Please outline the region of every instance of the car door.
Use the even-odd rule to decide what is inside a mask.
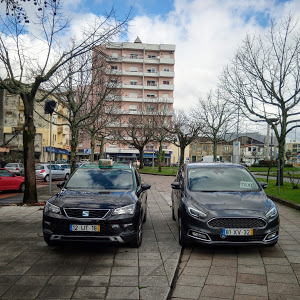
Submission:
[[[146,211],[146,207],[147,203],[146,204],[147,198],[147,191],[142,191],[138,193],[139,200],[141,203],[141,205],[143,210],[143,214],[142,218],[144,218],[144,215]],[[138,172],[136,170],[134,171],[135,173],[137,187],[137,191],[139,191],[141,190],[141,186],[142,182],[141,178]]]
[[[56,179],[59,178],[57,166],[52,164],[51,165],[51,175],[52,179]],[[50,170],[50,165],[48,167]]]
[[[176,177],[176,178],[175,182],[179,182],[180,188],[181,189],[172,189],[173,202],[174,208],[174,212],[176,220],[178,220],[178,212],[180,204],[184,190],[184,180],[185,174],[184,169],[182,166]]]
[[[18,183],[16,179],[15,181],[15,175],[8,171],[9,170],[0,169],[0,190],[4,191],[5,190],[11,190],[18,189]]]
[[[66,171],[61,167],[57,165],[54,165],[56,171],[57,171],[56,175],[57,173],[57,179],[64,179],[65,177],[65,175]]]

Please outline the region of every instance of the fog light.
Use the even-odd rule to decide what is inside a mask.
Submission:
[[[112,228],[117,229],[121,227],[117,224],[113,224],[112,227]]]
[[[191,236],[199,239],[206,240],[210,240],[209,236],[207,234],[195,231],[191,231]]]
[[[277,232],[273,232],[273,233],[268,234],[266,238],[266,240],[269,240],[275,238],[277,236]]]

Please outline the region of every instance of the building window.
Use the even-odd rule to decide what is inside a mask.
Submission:
[[[137,59],[138,58],[138,54],[130,54],[130,58],[133,59]]]
[[[168,58],[169,60],[170,56],[169,54],[165,54],[164,57],[164,58]]]
[[[135,146],[130,144],[128,145],[128,149],[135,149]]]
[[[248,151],[251,152],[251,147],[248,147]]]
[[[138,67],[132,67],[131,65],[130,70],[130,72],[137,72],[138,71]]]
[[[114,52],[112,54],[112,58],[118,58],[118,53]]]
[[[147,84],[147,86],[156,86],[156,82],[154,81],[149,81],[148,79]]]
[[[154,106],[152,105],[148,105],[147,108],[147,112],[154,112]]]
[[[167,144],[163,144],[162,147],[163,150],[167,150],[168,149],[168,145]]]
[[[156,56],[151,54],[149,54],[148,57],[148,59],[156,59]]]
[[[205,151],[207,151],[207,146],[203,146],[202,150],[203,149]]]
[[[118,68],[118,66],[114,66],[116,65],[112,66],[111,65],[111,70],[117,70]]]
[[[197,146],[195,145],[193,145],[193,149],[194,151],[197,150]]]
[[[113,78],[111,78],[110,81],[110,83],[116,84],[117,83],[117,79]]]
[[[130,98],[137,98],[137,93],[130,93]]]
[[[116,144],[115,143],[111,143],[110,146],[112,148],[116,148]]]
[[[170,72],[170,68],[164,68],[163,71],[166,72]]]
[[[169,106],[167,105],[163,105],[163,111],[165,112],[169,111]]]
[[[165,85],[169,85],[169,81],[163,81],[164,86]]]
[[[135,80],[130,80],[130,85],[137,85],[137,81]]]
[[[137,105],[129,105],[129,111],[137,111]]]
[[[224,149],[225,152],[229,152],[229,146],[225,146]]]
[[[156,71],[156,70],[153,66],[152,68],[148,68],[147,71],[149,73],[155,73]]]
[[[147,144],[146,146],[146,150],[154,150],[154,145],[152,144]]]
[[[155,98],[157,96],[154,94],[147,94],[146,96],[149,98]]]
[[[162,98],[164,99],[168,99],[169,98],[169,94],[165,93],[167,94],[163,94]]]

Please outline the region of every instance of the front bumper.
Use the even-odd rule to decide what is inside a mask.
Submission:
[[[194,218],[191,216],[184,210],[181,214],[183,230],[186,232],[188,240],[196,242],[201,244],[214,245],[236,245],[240,246],[245,245],[257,245],[255,246],[271,245],[276,243],[278,239],[279,235],[279,219],[278,217],[267,223],[265,227],[261,228],[253,228],[253,235],[249,236],[223,236],[223,228],[213,228],[207,224],[209,219],[203,220]]]
[[[46,238],[53,242],[82,242],[115,243],[126,243],[135,239],[137,234],[137,230],[138,218],[135,216],[127,218],[125,217],[121,218],[113,217],[106,219],[89,220],[70,218],[60,215],[57,217],[53,217],[54,214],[44,215],[43,218],[43,233]],[[74,231],[70,231],[70,225],[100,225],[100,232]]]

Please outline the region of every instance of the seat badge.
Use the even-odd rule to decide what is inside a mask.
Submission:
[[[82,216],[85,217],[89,217],[89,211],[82,211]]]

